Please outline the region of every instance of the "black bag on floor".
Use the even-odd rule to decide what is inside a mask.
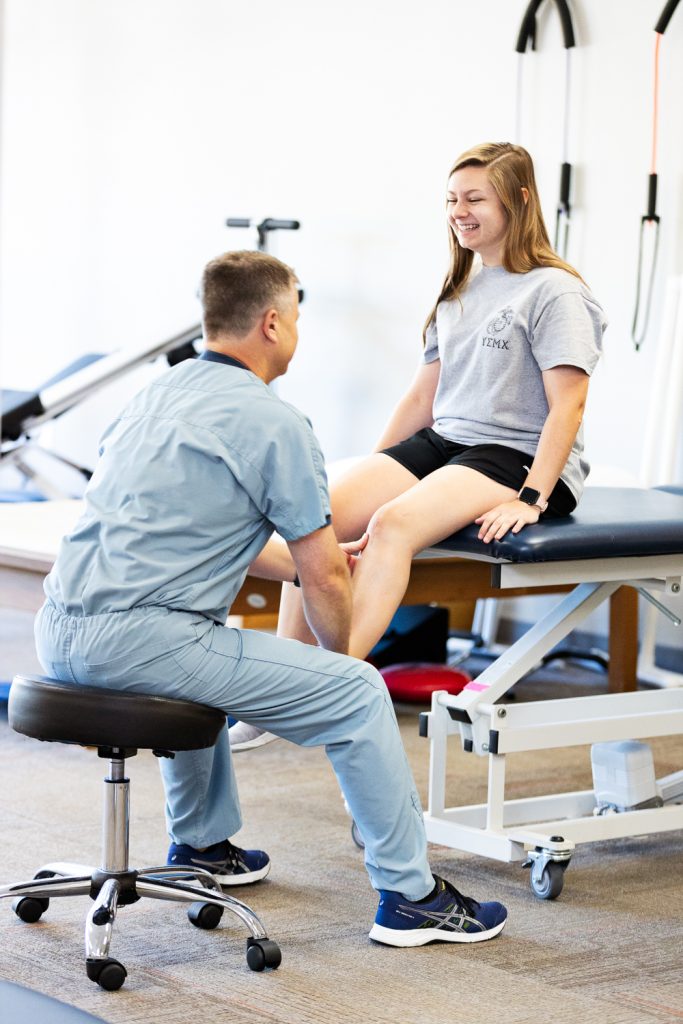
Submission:
[[[441,664],[446,663],[449,620],[448,609],[426,605],[400,607],[392,619],[384,635],[371,651],[367,660],[378,669],[392,664],[408,662],[431,662]]]

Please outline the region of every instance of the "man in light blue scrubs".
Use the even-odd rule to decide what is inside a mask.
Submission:
[[[478,903],[430,872],[421,808],[386,687],[374,667],[347,656],[351,611],[351,587],[347,553],[340,549],[333,531],[322,452],[305,416],[276,396],[267,384],[285,372],[297,345],[298,289],[294,271],[267,254],[235,251],[216,258],[205,269],[201,286],[207,349],[199,359],[181,362],[137,395],[105,433],[81,519],[63,544],[45,585],[46,601],[36,620],[36,647],[45,670],[55,678],[91,685],[150,693],[206,703],[303,746],[324,745],[365,845],[366,868],[381,900],[370,937],[392,945],[411,946],[431,941],[470,942],[494,937],[503,928],[507,911],[498,903]],[[223,886],[246,884],[266,877],[271,863],[264,851],[240,849],[228,841],[242,826],[226,728],[213,749],[183,752],[161,763],[171,844],[167,862],[209,868]],[[317,648],[254,631],[227,628],[224,621],[247,573],[276,580],[300,579],[308,621],[319,641]]]

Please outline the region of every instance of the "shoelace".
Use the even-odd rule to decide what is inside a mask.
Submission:
[[[206,867],[210,870],[217,870],[230,868],[235,869],[242,869],[244,866],[241,856],[245,851],[235,846],[226,840],[226,854],[223,860],[206,858],[206,854],[201,854],[192,858],[192,863],[196,864],[200,864]]]
[[[471,916],[475,918],[480,905],[474,898],[467,897],[460,893],[454,885],[445,879],[440,879],[443,883],[446,890],[452,894],[456,899],[459,907],[466,911]]]
[[[230,867],[234,869],[242,868],[243,864],[240,858],[244,851],[226,840],[226,855],[223,861],[217,862],[222,868]]]

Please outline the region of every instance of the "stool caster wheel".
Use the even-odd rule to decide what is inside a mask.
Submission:
[[[247,940],[247,963],[250,969],[258,972],[262,971],[267,967],[275,969],[281,964],[281,951],[277,943],[269,939],[255,939],[251,938]]]
[[[12,908],[17,916],[26,923],[36,923],[48,908],[49,902],[49,898],[29,897],[26,897],[15,900],[12,904]]]
[[[541,899],[550,900],[557,898],[562,891],[564,879],[564,870],[562,865],[557,862],[549,861],[543,869],[540,879],[535,879],[532,871],[530,879],[531,888],[535,895]]]
[[[214,930],[219,924],[223,915],[223,908],[214,904],[195,902],[189,907],[187,914],[189,921],[196,927],[205,930]]]
[[[125,967],[119,962],[111,957],[103,959],[86,959],[86,972],[89,979],[108,991],[114,991],[120,989],[124,983],[127,973]]]

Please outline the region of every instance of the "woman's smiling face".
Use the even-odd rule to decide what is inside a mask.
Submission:
[[[447,189],[447,218],[460,246],[479,253],[486,266],[501,266],[508,221],[506,211],[490,183],[486,169],[477,165],[463,167],[453,172],[449,179]]]

